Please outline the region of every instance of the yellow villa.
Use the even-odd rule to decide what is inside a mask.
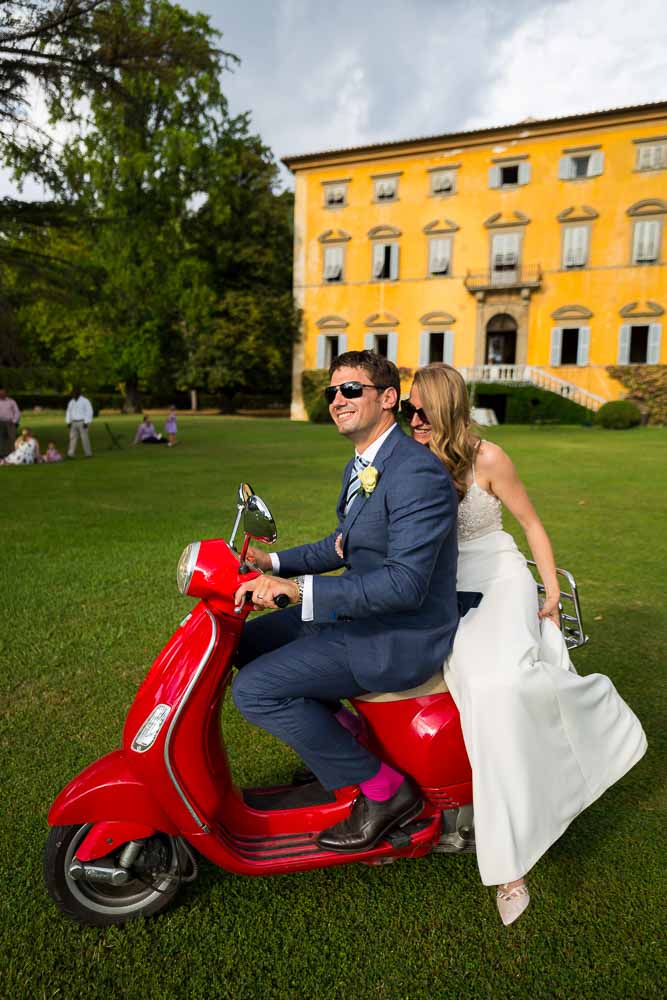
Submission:
[[[667,355],[661,324],[667,301],[667,101],[648,105],[388,143],[289,157],[283,161],[295,176],[294,290],[303,315],[302,338],[294,352],[292,417],[305,419],[300,380],[304,370],[326,368],[333,354],[371,346],[409,370],[435,359],[451,362],[471,380],[528,382],[565,395],[593,409],[624,394],[623,386],[606,372],[609,365],[665,364]]]

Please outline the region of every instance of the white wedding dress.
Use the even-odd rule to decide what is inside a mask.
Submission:
[[[482,602],[462,619],[443,675],[460,713],[462,730],[473,773],[473,797],[478,864],[483,884],[495,885],[520,879],[564,832],[571,821],[642,758],[647,744],[641,724],[604,674],[576,675],[561,633],[551,621],[538,619],[536,583],[512,537],[502,529],[501,501],[479,487],[474,479],[459,508],[459,535],[458,590],[482,592]]]

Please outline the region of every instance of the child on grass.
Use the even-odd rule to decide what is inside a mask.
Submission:
[[[170,447],[176,444],[177,425],[176,416],[176,407],[172,404],[169,409],[169,413],[165,425],[165,432],[168,438],[168,446]]]

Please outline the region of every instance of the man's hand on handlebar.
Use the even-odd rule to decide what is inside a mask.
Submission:
[[[275,598],[282,594],[288,598],[289,604],[299,604],[299,587],[295,581],[272,576],[260,576],[241,585],[235,594],[234,602],[237,607],[243,606],[246,594],[251,595],[254,610],[264,610],[268,608],[277,608],[278,606],[275,602]]]
[[[258,569],[265,573],[272,571],[272,563],[269,553],[261,549],[250,546],[247,551],[246,557],[246,561],[250,563],[254,563]]]

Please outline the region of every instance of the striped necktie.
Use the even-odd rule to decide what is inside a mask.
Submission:
[[[361,486],[359,479],[359,473],[370,465],[370,462],[365,460],[357,455],[354,460],[353,472],[347,489],[345,509],[345,516],[349,511],[351,506],[358,493],[360,492]]]

